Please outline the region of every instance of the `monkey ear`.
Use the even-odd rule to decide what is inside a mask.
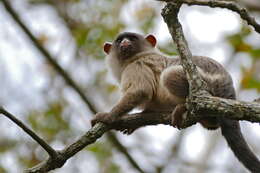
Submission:
[[[112,46],[112,44],[108,42],[106,42],[103,47],[104,51],[105,52],[107,53],[105,54],[109,54],[110,50]]]
[[[146,36],[145,38],[154,48],[155,46],[157,42],[157,41],[154,35],[150,34]]]

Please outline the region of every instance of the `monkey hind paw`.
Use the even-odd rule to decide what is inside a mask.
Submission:
[[[123,134],[130,135],[138,128],[129,128],[120,130],[118,131],[121,131]]]
[[[183,104],[178,104],[175,108],[173,112],[172,111],[171,120],[171,124],[174,128],[175,127],[179,129],[182,129],[182,123],[183,119],[187,112],[186,106]]]
[[[213,130],[217,129],[220,125],[217,119],[215,118],[207,117],[209,118],[206,118],[202,120],[199,121],[201,125],[205,128],[209,130]]]

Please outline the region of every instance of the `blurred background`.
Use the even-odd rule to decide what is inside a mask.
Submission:
[[[36,40],[32,41],[29,36],[12,17],[10,9],[6,9],[2,0],[0,5],[0,104],[15,115],[29,126],[56,149],[61,149],[73,142],[86,132],[90,127],[90,121],[96,111],[109,111],[118,99],[120,95],[116,82],[107,71],[104,61],[103,45],[104,41],[112,41],[119,32],[126,31],[132,31],[144,34],[152,33],[157,37],[160,50],[170,55],[176,55],[176,49],[172,42],[167,26],[163,21],[160,13],[165,3],[149,0],[21,0],[4,0],[11,5],[23,24],[34,36]],[[224,140],[219,131],[208,131],[197,125],[180,131],[169,126],[157,125],[139,129],[133,135],[126,136],[118,132],[114,134],[117,139],[105,135],[94,144],[87,147],[69,160],[62,168],[52,171],[56,173],[155,173],[246,173],[245,168],[238,162]],[[224,9],[215,9],[195,6],[189,7],[184,4],[179,15],[187,39],[191,50],[194,55],[210,56],[225,66],[232,75],[239,100],[251,101],[259,97],[260,85],[260,36],[235,13]],[[1,130],[0,137],[0,173],[15,173],[20,172],[24,169],[36,165],[47,157],[46,152],[24,132],[2,115],[0,121]],[[260,157],[260,125],[241,121],[243,134],[255,153]],[[69,84],[48,59],[45,52],[38,47],[43,47],[50,55],[68,74],[80,88],[88,100],[84,101],[77,91]],[[246,7],[260,24],[260,4],[258,0],[238,0],[241,5]],[[126,150],[122,153],[122,145]],[[132,161],[126,156],[131,155]]]

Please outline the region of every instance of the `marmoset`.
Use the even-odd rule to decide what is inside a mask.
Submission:
[[[189,85],[179,57],[170,58],[159,51],[156,47],[156,38],[152,34],[145,36],[135,33],[125,32],[118,35],[116,39],[111,43],[104,43],[104,50],[107,54],[106,60],[109,68],[114,76],[120,84],[122,92],[122,97],[109,113],[98,113],[92,121],[92,126],[99,122],[109,124],[113,123],[122,115],[127,113],[135,108],[139,108],[146,112],[150,112],[173,111],[172,121],[172,125],[176,127],[180,127],[179,122],[180,117],[186,110],[184,104],[189,93]],[[221,128],[222,134],[225,138],[228,144],[240,162],[253,173],[260,173],[260,163],[258,159],[250,149],[242,135],[238,121],[224,118],[220,116],[216,118],[206,118],[200,121],[203,127],[210,129],[214,129]],[[235,92],[233,85],[232,78],[222,65],[210,58],[202,56],[193,56],[192,61],[196,66],[200,76],[207,84],[208,88],[208,92],[214,96],[230,99],[236,99]],[[135,129],[129,129],[128,133],[132,133]]]

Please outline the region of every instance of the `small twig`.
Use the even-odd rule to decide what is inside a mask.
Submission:
[[[0,114],[2,114],[4,115],[8,118],[13,122],[16,124],[22,129],[38,143],[49,155],[51,157],[55,157],[57,156],[57,152],[41,138],[29,128],[22,122],[19,120],[13,115],[7,111],[2,107],[0,107]]]
[[[241,7],[237,4],[231,1],[227,1],[209,0],[161,0],[159,1],[172,2],[179,2],[184,3],[188,5],[193,5],[208,6],[214,8],[225,8],[235,12],[239,14],[242,19],[244,20],[255,29],[256,32],[260,33],[260,24],[257,23],[254,17],[251,17],[246,9]]]

